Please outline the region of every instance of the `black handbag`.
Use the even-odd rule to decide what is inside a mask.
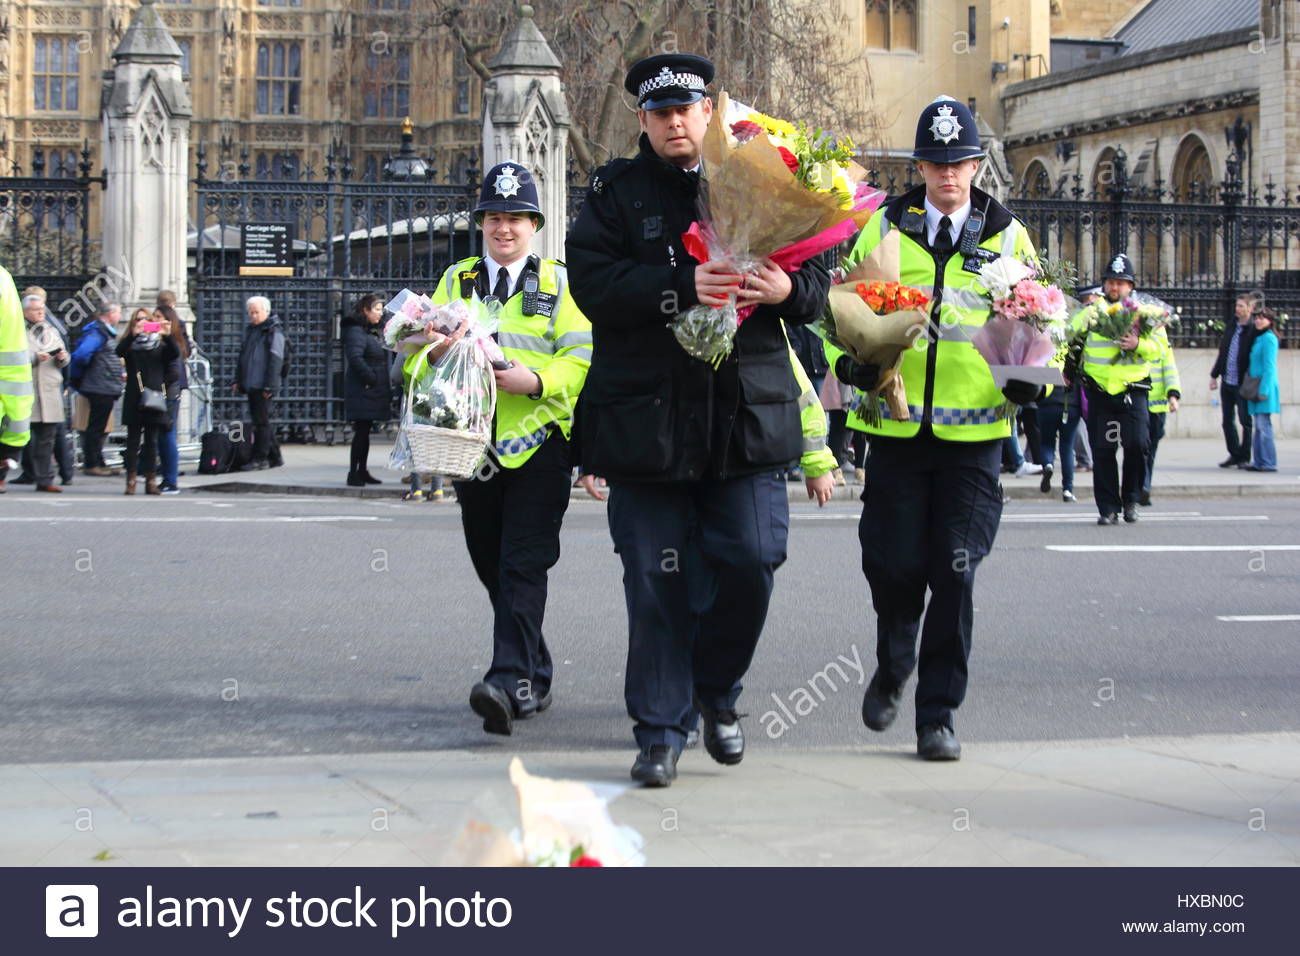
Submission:
[[[166,391],[154,389],[144,387],[139,373],[137,372],[137,381],[140,393],[139,405],[140,411],[158,413],[165,416],[168,411]]]
[[[1244,375],[1238,387],[1238,396],[1249,401],[1258,401],[1260,396],[1260,387],[1262,383],[1261,377]]]

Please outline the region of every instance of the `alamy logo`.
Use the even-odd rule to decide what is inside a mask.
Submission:
[[[96,937],[98,933],[98,887],[94,885],[61,884],[46,886],[46,937]]]

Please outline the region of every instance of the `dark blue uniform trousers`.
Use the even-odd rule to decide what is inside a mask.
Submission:
[[[669,483],[617,483],[611,488],[608,518],[613,544],[623,563],[629,634],[625,698],[639,748],[666,744],[681,752],[693,710],[693,694],[714,709],[734,709],[766,618],[776,569],[785,561],[790,518],[784,476],[772,472],[743,478]]]
[[[494,613],[492,664],[483,679],[504,689],[518,705],[531,694],[541,699],[549,690],[553,675],[552,659],[542,633],[547,596],[548,571],[559,561],[561,524],[568,506],[571,484],[568,444],[559,433],[552,433],[523,465],[514,469],[501,468],[494,460],[483,471],[496,470],[488,478],[454,482],[470,559],[492,602]]]
[[[1134,388],[1117,395],[1111,395],[1098,389],[1088,388],[1088,427],[1094,462],[1094,499],[1100,514],[1117,514],[1124,506],[1136,504],[1146,476],[1150,443],[1150,417],[1147,405],[1147,391]],[[1122,470],[1117,461],[1121,448],[1123,453]]]
[[[1002,512],[1002,494],[998,479],[1002,441],[969,443],[945,441],[923,436],[902,441],[873,437],[865,466],[864,507],[859,527],[863,570],[868,582],[877,619],[877,659],[879,675],[887,692],[902,687],[914,669],[920,668],[916,693],[916,728],[937,723],[953,729],[953,713],[963,701],[966,692],[973,623],[973,592],[976,567],[991,550]],[[917,634],[921,631],[919,662],[917,655]],[[930,593],[928,610],[925,605],[927,587]]]

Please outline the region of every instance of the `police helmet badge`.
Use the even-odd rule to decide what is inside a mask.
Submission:
[[[520,181],[513,167],[504,166],[494,183],[494,191],[503,198],[509,198],[517,194],[520,189]]]
[[[1123,254],[1116,256],[1112,261],[1109,268],[1111,272],[1118,273],[1122,273],[1126,272],[1126,263]]]
[[[930,131],[936,141],[943,142],[945,145],[958,138],[963,128],[958,120],[953,114],[953,108],[945,103],[938,108],[930,126]]]

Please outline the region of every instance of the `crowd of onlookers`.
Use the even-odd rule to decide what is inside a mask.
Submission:
[[[72,345],[70,331],[48,307],[45,290],[35,286],[24,289],[21,299],[33,367],[34,404],[31,419],[31,438],[22,455],[22,473],[8,483],[33,485],[39,492],[56,493],[74,480],[74,450],[69,429],[79,432],[84,474],[99,477],[122,475],[122,470],[109,467],[103,455],[117,405],[127,436],[123,457],[127,494],[135,494],[138,476],[144,475],[148,495],[178,493],[179,460],[176,427],[182,390],[187,387],[186,360],[192,348],[184,324],[175,311],[175,294],[162,291],[153,310],[138,308],[120,332],[121,308],[116,302],[103,302]]]
[[[57,493],[74,479],[74,456],[70,428],[80,433],[84,474],[95,476],[125,475],[125,493],[135,493],[139,476],[144,476],[146,494],[177,494],[179,470],[177,427],[182,392],[188,387],[187,360],[193,348],[170,291],[160,292],[153,310],[137,308],[120,331],[121,309],[115,302],[103,303],[72,346],[70,332],[47,307],[45,290],[34,286],[21,293],[33,363],[34,400],[31,439],[22,456],[22,473],[10,484],[31,484],[39,491]],[[1236,299],[1235,322],[1225,329],[1211,373],[1210,390],[1218,393],[1228,457],[1219,466],[1266,472],[1278,470],[1272,416],[1280,412],[1277,313],[1265,304],[1261,293],[1248,293]],[[372,426],[391,419],[401,368],[379,338],[384,311],[382,296],[371,294],[359,298],[341,325],[345,364],[345,413],[353,432],[347,485],[380,484],[367,468]],[[1018,410],[1014,432],[1004,443],[1003,472],[1018,477],[1037,475],[1046,494],[1059,463],[1063,500],[1074,501],[1074,474],[1092,468],[1087,430],[1079,427],[1086,410],[1084,393],[1077,383]],[[287,372],[289,347],[282,324],[265,296],[253,296],[245,303],[248,317],[232,389],[247,398],[252,430],[252,470],[269,467],[273,453],[272,407]],[[847,427],[854,391],[829,374],[820,340],[807,328],[791,327],[790,343],[817,391],[829,421],[828,443],[841,467],[834,473],[838,484],[863,481],[867,440],[863,432]],[[122,470],[109,468],[102,452],[118,404],[126,435]],[[424,499],[423,480],[432,479],[429,500],[442,499],[441,479],[411,474],[406,499]],[[1154,433],[1142,502],[1148,503],[1157,439]],[[796,465],[788,471],[792,481],[803,477]],[[1177,410],[1176,390],[1169,411]]]

